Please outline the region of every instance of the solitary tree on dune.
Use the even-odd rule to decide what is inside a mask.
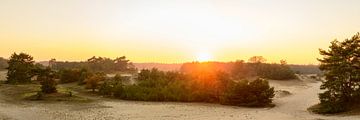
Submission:
[[[320,49],[320,54],[324,56],[322,59],[317,59],[321,62],[320,69],[324,72],[326,77],[321,86],[321,89],[326,91],[318,95],[319,96],[323,110],[325,110],[321,112],[329,113],[340,112],[345,110],[349,107],[357,100],[359,100],[360,96],[360,34],[358,33],[351,38],[352,39],[347,39],[342,42],[335,40],[332,42],[329,50],[324,50]]]

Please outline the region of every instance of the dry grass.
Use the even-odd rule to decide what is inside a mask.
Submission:
[[[19,103],[24,102],[28,100],[39,100],[48,102],[57,101],[74,102],[78,102],[83,103],[92,102],[92,100],[87,98],[78,96],[73,92],[70,93],[73,95],[69,95],[71,90],[66,88],[60,87],[58,87],[58,91],[57,93],[49,94],[45,94],[40,98],[42,99],[38,99],[38,93],[40,90],[40,85],[36,84],[16,85],[1,84],[0,87],[0,92],[2,93],[0,97],[5,101],[11,103]]]

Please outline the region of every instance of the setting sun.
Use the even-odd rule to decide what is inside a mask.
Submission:
[[[207,53],[199,53],[197,56],[196,61],[200,62],[204,62],[213,60],[213,56],[211,54]]]

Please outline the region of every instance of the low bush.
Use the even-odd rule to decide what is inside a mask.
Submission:
[[[85,79],[91,76],[92,74],[91,72],[86,69],[63,69],[59,71],[60,81],[62,83],[67,83],[78,82],[80,84],[85,84]]]
[[[104,81],[105,81],[106,77],[104,76],[107,76],[103,73],[97,73],[87,78],[86,79],[86,84],[85,88],[88,89],[92,89],[92,90],[94,93],[96,88],[97,90],[99,86],[99,82]]]
[[[259,76],[263,78],[278,80],[284,80],[295,79],[296,77],[295,72],[292,71],[289,66],[280,64],[260,64],[256,67],[256,71],[258,75]]]
[[[321,103],[316,105],[315,105],[309,108],[309,110],[315,113],[322,114],[331,114],[343,112],[347,110],[346,106],[345,108],[346,105],[339,103],[338,104],[334,103]]]
[[[80,80],[81,75],[80,70],[74,69],[64,69],[59,71],[60,81],[62,83],[67,83],[76,82]]]
[[[274,88],[269,86],[269,84],[266,80],[262,79],[257,79],[257,80],[250,82],[246,80],[242,80],[237,83],[232,83],[222,97],[221,102],[223,104],[253,107],[262,107],[271,104],[272,100],[274,96]]]
[[[53,71],[49,68],[41,69],[40,67],[37,71],[37,81],[39,81],[41,85],[41,92],[46,93],[44,94],[55,93],[57,92],[56,86],[57,84],[55,80],[55,72]]]

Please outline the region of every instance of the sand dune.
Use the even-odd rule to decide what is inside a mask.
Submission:
[[[316,104],[318,101],[317,95],[320,91],[319,89],[320,83],[310,79],[301,79],[303,80],[283,81],[270,81],[271,85],[275,86],[276,90],[288,91],[292,94],[281,97],[277,97],[273,100],[277,107],[271,108],[251,108],[228,106],[214,104],[198,103],[187,103],[165,102],[149,102],[127,101],[110,99],[100,98],[99,102],[83,104],[68,104],[61,102],[54,103],[32,102],[23,102],[19,104],[9,103],[0,99],[0,119],[38,120],[45,119],[61,120],[64,119],[70,120],[89,119],[100,120],[123,119],[130,119],[141,120],[145,119],[156,120],[167,120],[171,119],[178,120],[188,119],[203,120],[240,120],[316,120],[341,120],[360,119],[360,116],[324,116],[311,113],[306,110],[309,106]],[[5,97],[0,94],[0,97]]]

